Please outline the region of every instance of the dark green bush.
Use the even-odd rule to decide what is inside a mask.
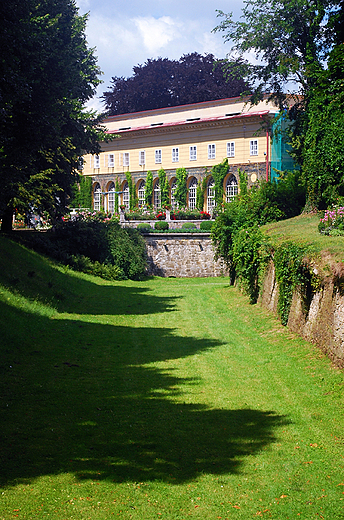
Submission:
[[[169,225],[168,222],[164,221],[157,221],[154,226],[156,230],[167,230],[169,229]]]
[[[213,222],[209,221],[202,221],[200,224],[200,230],[207,231],[211,231],[213,224]]]
[[[195,224],[192,222],[186,222],[182,224],[182,229],[193,229],[197,228],[196,224]]]
[[[138,224],[136,229],[138,229],[140,231],[150,231],[152,230],[152,226],[151,228],[150,224],[146,223],[141,223],[139,224]]]

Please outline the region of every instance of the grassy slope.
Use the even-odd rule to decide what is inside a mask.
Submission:
[[[278,243],[289,240],[302,244],[311,244],[317,253],[323,257],[331,257],[336,262],[344,262],[344,237],[332,237],[318,234],[319,215],[307,215],[303,215],[287,220],[265,225],[262,228],[267,235],[271,238],[272,242]]]
[[[190,517],[202,519],[297,518],[336,520],[343,518],[344,489],[343,472],[343,372],[333,368],[325,357],[312,346],[289,333],[261,308],[248,305],[247,300],[223,279],[155,279],[142,282],[109,282],[59,269],[51,263],[0,236],[0,396],[1,441],[0,446],[0,519],[25,518],[79,519],[106,520],[110,518],[185,520]]]

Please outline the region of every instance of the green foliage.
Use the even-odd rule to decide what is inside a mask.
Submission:
[[[136,192],[135,185],[133,182],[131,173],[130,172],[126,172],[126,178],[128,183],[130,199],[129,204],[130,210],[134,210],[138,205],[138,200]]]
[[[74,184],[72,191],[72,196],[70,200],[69,206],[75,208],[79,208],[92,209],[92,178],[84,175],[79,175],[78,183]]]
[[[152,230],[152,228],[150,224],[146,223],[140,223],[138,224],[136,229],[138,229],[140,231],[148,231]]]
[[[207,221],[202,221],[200,224],[200,230],[206,231],[210,231],[212,230],[213,222],[206,220]]]
[[[226,158],[219,164],[214,166],[211,171],[214,180],[215,186],[215,206],[219,207],[222,205],[224,197],[224,185],[223,187],[224,180],[228,172],[228,159]]]
[[[309,280],[309,271],[304,259],[307,249],[291,242],[287,242],[282,244],[275,250],[274,259],[275,272],[279,290],[278,307],[278,312],[281,318],[282,324],[286,325],[288,321],[293,292],[298,288],[301,292],[306,286]]]
[[[82,255],[71,255],[67,257],[67,262],[70,267],[75,270],[78,271],[112,281],[117,280],[122,280],[126,278],[121,268],[115,265],[104,264],[97,261],[93,261],[86,257]]]
[[[343,81],[344,75],[344,43],[336,47],[331,53],[328,65],[328,70],[317,73],[317,86],[311,90],[311,98],[307,109],[308,121],[304,140],[303,165],[302,169],[304,181],[307,187],[307,194],[310,204],[319,209],[324,209],[337,202],[337,198],[344,195],[344,115],[343,111],[344,97]]]
[[[119,197],[118,192],[120,192],[120,182],[118,177],[117,176],[115,183],[115,190],[117,193],[115,194],[114,203],[114,213],[117,214],[119,213]]]
[[[161,196],[161,208],[170,203],[169,196],[169,186],[168,181],[165,170],[162,167],[158,172],[159,181]]]
[[[195,224],[192,222],[186,222],[182,224],[182,229],[195,229],[197,228],[196,224]]]
[[[0,212],[3,230],[10,231],[13,207],[24,213],[31,206],[38,212],[47,212],[54,221],[64,214],[70,198],[72,185],[78,180],[77,173],[79,159],[85,152],[98,153],[100,149],[99,142],[106,137],[100,123],[101,117],[84,110],[84,105],[94,94],[99,81],[98,77],[99,71],[93,51],[87,47],[85,31],[87,16],[80,16],[73,0],[28,0],[24,2],[9,1],[0,5],[0,17],[6,30],[0,32],[0,110],[1,114],[0,133],[0,173],[1,177]]]
[[[187,186],[187,180],[188,174],[185,168],[176,168],[176,187],[174,195],[177,205],[181,208],[186,207],[187,203],[187,195],[188,191]]]
[[[242,198],[247,196],[248,192],[248,178],[247,174],[244,170],[238,169],[239,181],[239,185],[240,197]]]
[[[204,207],[205,194],[207,187],[207,181],[206,177],[207,173],[207,170],[206,170],[204,179],[198,183],[196,191],[196,208],[200,211],[202,211]]]
[[[244,228],[240,230],[235,234],[233,242],[233,263],[238,281],[250,298],[250,303],[256,303],[259,295],[261,284],[270,255],[268,251],[266,238],[257,226],[253,226],[248,228]]]
[[[156,230],[168,230],[169,228],[169,223],[165,221],[162,220],[160,221],[155,222],[155,226],[154,226]]]
[[[145,202],[147,207],[148,207],[152,206],[153,196],[153,175],[150,169],[147,173],[146,179],[145,190]]]

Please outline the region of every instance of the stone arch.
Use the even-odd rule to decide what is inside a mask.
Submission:
[[[238,181],[235,175],[229,172],[225,178],[224,181],[224,190],[225,194],[226,202],[227,203],[231,202],[238,194]]]
[[[115,193],[116,189],[115,184],[113,181],[109,181],[107,185],[106,192],[107,192],[106,197],[104,201],[104,206],[106,211],[112,214],[115,212],[115,201],[117,196],[119,196]]]

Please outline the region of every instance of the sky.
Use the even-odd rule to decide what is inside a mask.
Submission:
[[[97,96],[88,103],[88,107],[100,111],[104,108],[99,98],[103,92],[109,90],[112,76],[128,77],[133,75],[133,66],[144,63],[150,58],[161,58],[178,59],[184,54],[195,52],[202,54],[211,53],[218,58],[224,58],[229,51],[230,45],[224,42],[222,33],[212,33],[212,29],[220,22],[216,10],[221,10],[226,13],[232,12],[235,20],[239,19],[243,5],[243,0],[214,0],[148,0],[76,0],[80,15],[89,13],[86,31],[88,46],[95,49],[95,54],[98,58],[98,64],[103,73],[101,77],[103,83],[98,87]]]

